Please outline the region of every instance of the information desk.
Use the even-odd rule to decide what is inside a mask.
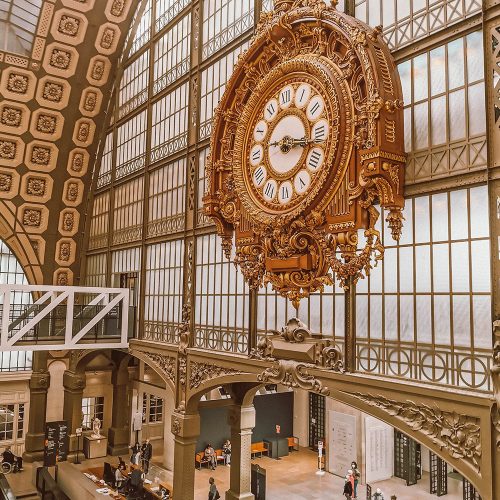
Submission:
[[[84,436],[84,454],[87,459],[106,457],[107,453],[107,438],[103,436],[100,438],[95,438],[88,436]]]
[[[172,485],[166,482],[161,482],[155,485],[144,483],[143,487],[146,493],[145,499],[150,500],[161,500],[162,497],[155,491],[153,491],[153,488],[158,487],[167,489],[170,493],[170,497],[169,500],[174,498],[173,495],[173,489]],[[94,476],[99,480],[103,480],[104,466],[100,466],[87,469],[82,471],[82,474],[87,473]],[[117,500],[126,500],[126,497],[116,492],[112,488],[108,487],[109,490],[115,492],[115,496],[111,496]],[[128,476],[133,468],[129,468],[126,472]],[[95,483],[95,487],[99,488],[104,486],[102,485]],[[84,476],[82,476],[90,482],[91,480]]]
[[[284,456],[288,456],[289,452],[288,439],[280,437],[270,437],[264,439],[264,443],[268,443],[269,454],[268,456],[272,458],[277,459]]]

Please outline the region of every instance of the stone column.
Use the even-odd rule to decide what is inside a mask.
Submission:
[[[108,453],[111,455],[128,455],[130,428],[129,418],[130,410],[128,406],[128,371],[124,370],[121,372],[115,372],[112,377],[113,391],[112,425],[108,431]]]
[[[28,430],[25,441],[25,448],[24,459],[28,462],[43,460],[45,433],[47,398],[47,393],[50,383],[50,375],[47,369],[47,352],[34,352],[33,369],[30,381],[30,404]]]
[[[83,437],[80,436],[79,443],[76,434],[76,429],[82,426],[82,401],[83,391],[86,385],[85,373],[77,373],[69,370],[65,370],[63,378],[64,398],[63,416],[68,425],[69,441],[68,461],[72,461],[76,459],[76,450],[78,449],[83,458]]]
[[[183,500],[194,500],[195,460],[196,447],[197,441],[200,431],[200,418],[198,414],[184,414],[173,412],[171,423],[171,430],[175,437],[174,442],[174,469],[173,488],[176,498],[180,498]]]
[[[255,409],[253,405],[244,406],[240,405],[234,405],[229,409],[228,422],[231,427],[231,442],[232,448],[231,459],[230,482],[230,488],[226,493],[225,500],[247,500],[254,499],[254,495],[251,492],[251,441],[253,429],[255,425]]]

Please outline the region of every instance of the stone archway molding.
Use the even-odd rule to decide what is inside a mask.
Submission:
[[[319,393],[346,404],[380,420],[410,436],[446,461],[472,483],[483,498],[492,498],[490,471],[482,465],[490,462],[490,450],[483,444],[488,442],[490,432],[491,404],[490,398],[484,397],[484,405],[470,404],[465,391],[450,392],[444,388],[422,388],[416,384],[410,387],[399,382],[371,378],[360,375],[335,372],[317,368],[306,363],[289,360],[268,361],[243,358],[236,369],[231,367],[236,365],[222,353],[207,353],[202,351],[188,354],[188,370],[190,383],[184,411],[188,414],[196,413],[201,395],[219,386],[237,383],[275,383]],[[172,432],[177,435],[181,429],[181,421],[177,416],[177,422],[172,422]]]

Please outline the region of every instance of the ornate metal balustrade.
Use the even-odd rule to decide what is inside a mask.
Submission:
[[[69,287],[16,285],[0,285],[0,347],[1,351],[73,349],[120,348],[128,347],[129,325],[133,328],[133,321],[129,321],[130,310],[129,303],[129,290],[118,288]]]
[[[484,391],[492,391],[491,379],[489,374],[492,363],[491,349],[477,349],[473,351],[468,348],[442,346],[420,343],[416,344],[412,343],[381,341],[370,341],[357,339],[357,371],[385,376],[417,380],[421,382],[437,384]]]

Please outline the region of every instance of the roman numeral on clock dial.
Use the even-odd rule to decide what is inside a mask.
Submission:
[[[309,152],[306,160],[306,164],[307,168],[313,172],[317,171],[323,165],[324,159],[324,153],[322,148],[316,147]]]
[[[281,108],[284,109],[288,108],[291,105],[293,97],[293,93],[294,91],[292,86],[288,85],[281,90],[279,96],[279,103]]]
[[[285,204],[289,202],[292,198],[293,190],[291,182],[287,181],[282,183],[279,187],[278,200],[281,204]]]
[[[258,188],[260,188],[264,183],[267,177],[267,172],[265,167],[261,165],[261,166],[257,167],[254,172],[253,175],[253,179],[254,185]]]
[[[263,157],[263,147],[259,144],[253,146],[250,152],[250,162],[252,166],[254,166],[258,165],[261,161]]]
[[[317,142],[321,142],[325,141],[328,135],[329,129],[328,123],[326,120],[322,119],[315,123],[315,124],[312,129],[311,134],[313,139]]]
[[[324,101],[322,97],[316,94],[310,101],[307,107],[306,113],[307,117],[311,122],[317,119],[322,115],[324,108]]]
[[[266,105],[264,111],[264,118],[269,122],[273,120],[276,116],[279,110],[279,107],[277,99],[271,99]]]
[[[256,124],[256,125],[254,129],[254,138],[256,142],[261,142],[265,137],[267,133],[268,129],[268,125],[266,121],[262,120]]]
[[[264,198],[268,201],[272,201],[275,197],[277,192],[277,184],[275,180],[273,179],[269,179],[265,184],[263,190],[263,194]]]
[[[305,193],[309,188],[311,182],[311,178],[309,173],[306,169],[301,169],[295,177],[294,182],[295,191],[299,194]]]
[[[310,85],[304,83],[299,86],[295,94],[295,106],[300,109],[304,108],[308,104],[311,94],[311,89]]]

